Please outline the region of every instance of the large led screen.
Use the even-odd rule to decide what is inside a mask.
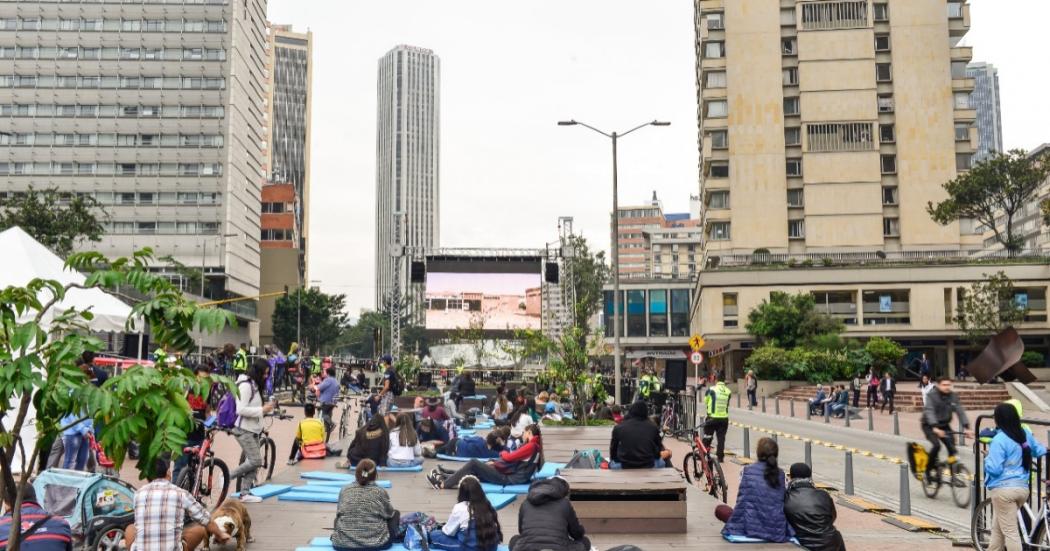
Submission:
[[[506,266],[497,266],[485,263],[431,263],[428,267],[425,286],[426,330],[454,330],[480,327],[487,331],[505,331],[519,329],[541,329],[541,276],[538,269],[538,263],[527,273],[508,271]]]

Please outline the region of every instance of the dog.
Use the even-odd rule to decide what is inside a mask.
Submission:
[[[236,551],[245,551],[247,543],[251,541],[251,518],[244,504],[238,499],[227,499],[212,513],[211,517],[218,527],[237,542]]]

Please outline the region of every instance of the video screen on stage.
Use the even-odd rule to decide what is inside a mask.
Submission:
[[[486,331],[512,331],[518,329],[540,329],[542,307],[540,261],[536,259],[495,259],[428,259],[425,290],[426,330],[448,331],[480,327]]]

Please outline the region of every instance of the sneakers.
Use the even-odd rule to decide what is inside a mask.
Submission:
[[[286,462],[286,463],[288,466],[292,466],[297,464],[300,461],[297,459],[291,459]]]
[[[435,471],[440,474],[445,475],[450,475],[455,473],[456,471],[447,468],[440,464],[436,467]]]
[[[342,469],[350,469],[352,466],[349,461],[344,461],[336,463],[335,468]]]
[[[245,493],[240,497],[241,503],[260,503],[264,500],[260,497],[249,493]]]
[[[426,476],[427,480],[434,489],[443,489],[444,478],[438,470],[434,469]]]

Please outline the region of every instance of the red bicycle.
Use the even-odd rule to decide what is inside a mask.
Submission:
[[[728,490],[725,476],[714,452],[711,447],[713,435],[701,435],[705,423],[702,423],[695,428],[677,432],[675,436],[687,436],[691,443],[691,451],[684,457],[682,470],[688,482],[696,485],[706,493],[726,504],[728,497]]]
[[[219,429],[212,424],[207,422],[202,423],[206,430],[204,439],[201,445],[184,448],[184,453],[188,459],[188,463],[180,472],[176,480],[175,485],[186,490],[208,510],[214,510],[223,502],[227,494],[230,483],[228,466],[220,459],[215,457],[212,449],[214,434]]]

